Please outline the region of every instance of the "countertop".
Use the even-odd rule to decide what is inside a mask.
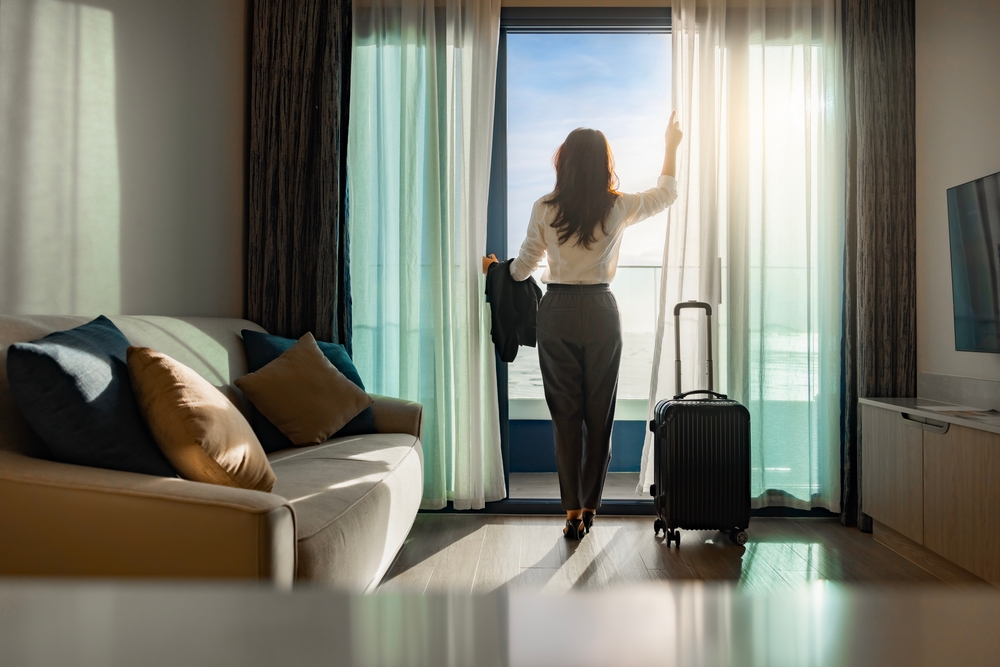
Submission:
[[[1000,414],[984,415],[973,415],[968,413],[968,409],[977,406],[962,406],[916,397],[918,398],[860,398],[859,403],[898,412],[923,418],[932,422],[953,424],[1000,434]]]

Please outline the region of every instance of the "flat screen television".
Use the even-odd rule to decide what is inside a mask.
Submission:
[[[952,274],[956,350],[1000,353],[1000,172],[948,189],[947,194]]]

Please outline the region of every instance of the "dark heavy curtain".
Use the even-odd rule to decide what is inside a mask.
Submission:
[[[847,214],[843,348],[842,438],[843,460],[843,522],[871,531],[871,519],[865,513],[861,490],[864,471],[860,465],[864,437],[858,426],[858,397],[904,397],[916,395],[915,232],[915,135],[914,8],[912,0],[843,0],[845,84],[848,125],[847,142]]]
[[[251,58],[250,81],[246,316],[274,334],[297,338],[309,330],[320,340],[339,342],[351,349],[351,312],[346,197],[347,114],[350,74],[351,8],[348,0],[252,0],[251,5]]]

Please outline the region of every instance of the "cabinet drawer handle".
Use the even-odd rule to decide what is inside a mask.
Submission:
[[[900,415],[906,425],[921,429],[938,434],[945,434],[949,429],[951,423],[945,422],[940,422],[922,417],[913,415],[901,411]]]

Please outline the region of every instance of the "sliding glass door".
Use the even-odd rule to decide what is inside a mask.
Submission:
[[[654,186],[662,164],[663,135],[671,108],[671,49],[668,11],[660,10],[507,10],[502,17],[489,249],[500,257],[515,257],[523,240],[533,203],[554,187],[553,154],[570,131],[581,126],[600,130],[609,138],[622,191],[639,191]],[[619,510],[644,510],[650,501],[636,491],[648,396],[660,268],[667,216],[662,213],[630,229],[625,235],[617,276],[612,285],[622,316],[624,345],[610,467],[604,498]],[[501,402],[506,394],[507,411],[502,410],[509,502],[543,505],[558,502],[551,423],[544,399],[536,349],[521,347],[517,359],[499,370]],[[540,283],[541,266],[534,276]]]

